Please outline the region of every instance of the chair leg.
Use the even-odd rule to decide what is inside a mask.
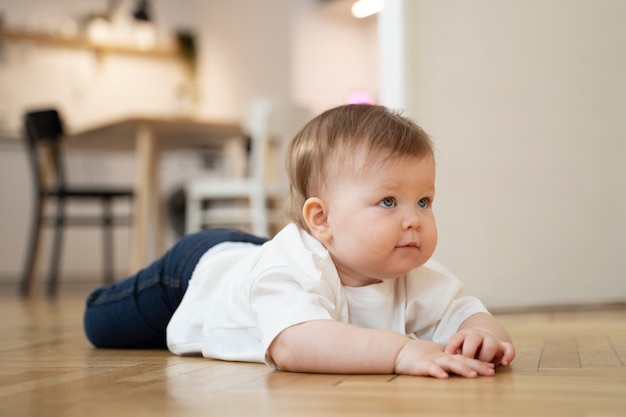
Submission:
[[[199,199],[192,196],[192,194],[189,189],[186,190],[185,205],[185,233],[190,233],[199,231],[202,227],[201,220],[202,201]]]
[[[56,214],[54,220],[54,231],[50,262],[50,268],[48,273],[47,296],[52,296],[56,295],[58,279],[60,260],[62,255],[63,233],[66,221],[65,216],[65,202],[63,198],[58,198],[56,206]]]
[[[113,226],[112,203],[111,199],[105,198],[103,201],[103,258],[104,284],[107,285],[113,283],[114,279],[113,264]]]
[[[20,294],[23,296],[31,295],[33,286],[35,282],[35,275],[39,258],[39,251],[41,246],[42,228],[43,203],[40,197],[35,197],[34,208],[32,215],[32,219],[30,227],[30,233],[26,251],[20,284]]]
[[[260,195],[253,195],[250,199],[251,212],[252,233],[258,236],[269,237],[269,223],[267,203],[266,195],[261,193]]]

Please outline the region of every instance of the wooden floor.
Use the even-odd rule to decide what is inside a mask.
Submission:
[[[455,377],[445,380],[387,375],[346,376],[342,375],[316,375],[275,372],[260,364],[229,363],[199,358],[181,358],[162,351],[94,350],[84,338],[81,327],[82,304],[85,292],[75,291],[52,301],[41,298],[26,301],[9,294],[0,294],[0,417],[32,416],[90,416],[151,416],[397,416],[412,415],[447,416],[626,416],[626,309],[618,307],[599,310],[521,313],[498,315],[515,338],[519,356],[510,368],[500,368],[495,377],[471,380]]]

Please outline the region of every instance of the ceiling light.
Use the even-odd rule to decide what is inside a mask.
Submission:
[[[354,17],[359,18],[363,18],[379,12],[383,10],[384,6],[384,0],[357,0],[352,6],[351,10]]]

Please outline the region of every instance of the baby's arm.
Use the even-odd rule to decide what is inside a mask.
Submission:
[[[485,362],[490,362],[496,365],[509,365],[515,356],[515,349],[511,339],[504,327],[494,318],[490,315],[486,313],[478,313],[471,316],[461,323],[456,334],[451,337],[445,348],[445,352],[451,354],[458,353],[469,358],[475,358]]]
[[[432,342],[411,339],[403,335],[390,331],[362,328],[348,324],[330,320],[314,320],[289,327],[278,335],[269,348],[269,355],[281,370],[299,372],[361,374],[365,373],[388,374],[394,373],[421,376],[432,376],[445,379],[451,373],[469,377],[493,375],[495,365],[458,354],[445,353],[443,347]]]

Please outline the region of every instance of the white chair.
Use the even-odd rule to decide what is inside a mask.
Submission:
[[[288,187],[283,160],[284,150],[287,144],[311,116],[307,109],[284,100],[274,100],[266,98],[259,98],[250,101],[242,123],[242,129],[251,139],[248,173],[245,178],[199,178],[186,183],[186,233],[194,232],[206,227],[227,226],[242,227],[246,225],[253,234],[270,237],[270,225],[283,223],[284,219],[282,207],[270,208],[271,202],[284,201],[288,193]],[[246,202],[243,206],[237,203]]]

